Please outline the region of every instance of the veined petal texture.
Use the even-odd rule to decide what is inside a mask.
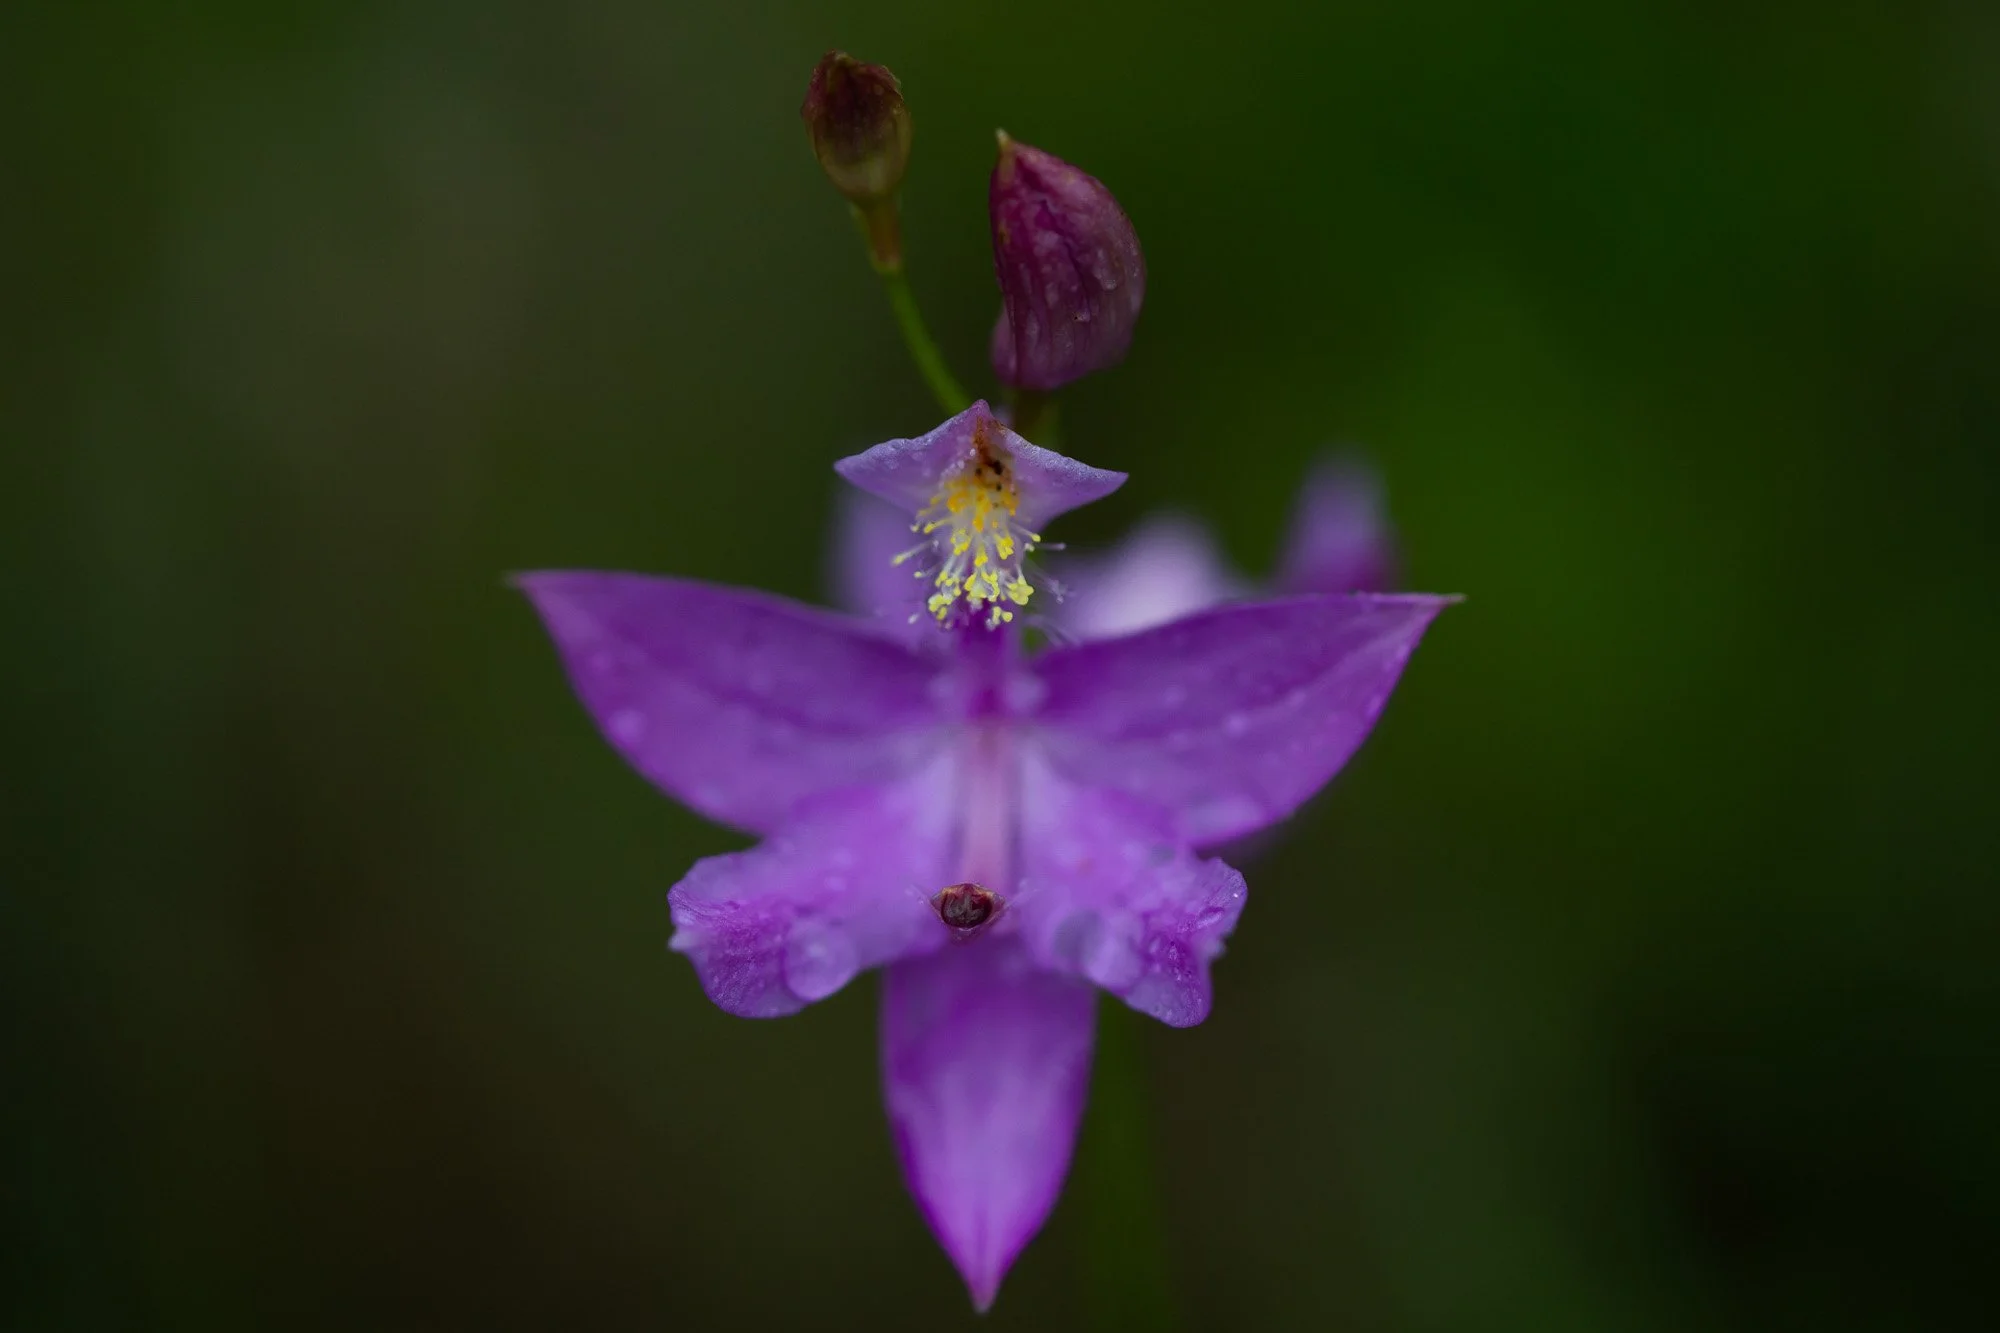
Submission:
[[[975,1305],[985,1310],[1021,1249],[1043,1225],[1060,1191],[1071,1158],[1087,1093],[1094,1030],[1094,995],[1087,984],[1037,968],[1013,939],[989,935],[886,970],[883,983],[881,1033],[885,1099],[903,1172],[922,1213],[968,1285]]]
[[[1045,654],[1034,664],[1045,691],[1037,719],[1040,750],[1058,776],[1080,788],[1116,792],[1147,808],[1159,831],[1170,840],[1201,847],[1245,835],[1282,819],[1331,779],[1372,729],[1406,663],[1433,617],[1454,599],[1432,595],[1306,595],[1219,607],[1127,637],[1063,646]]]
[[[875,626],[767,594],[695,582],[633,574],[560,571],[528,574],[516,579],[544,619],[578,695],[609,742],[646,777],[687,805],[718,821],[763,834],[780,830],[815,798],[843,789],[892,782],[922,766],[939,748],[930,689],[937,664]]]
[[[1222,861],[1201,857],[1164,836],[1143,807],[1113,791],[1092,789],[1057,778],[1038,758],[1028,758],[1023,767],[1022,871],[1012,918],[1036,963],[1096,984],[1141,1012],[1178,1028],[1200,1023],[1211,1004],[1210,964],[1240,916],[1247,895],[1243,876]]]
[[[912,514],[923,508],[935,497],[943,480],[979,460],[982,451],[1004,453],[1010,473],[1009,482],[1018,500],[1018,520],[1032,529],[1063,513],[1112,493],[1126,480],[1126,474],[1095,468],[1027,441],[1000,422],[981,400],[922,436],[886,442],[836,463],[836,472],[850,483]]]
[[[941,758],[930,768],[895,786],[854,790],[823,799],[794,824],[748,851],[700,860],[669,895],[676,932],[671,946],[691,959],[709,998],[726,1011],[744,1017],[781,1017],[834,993],[863,969],[937,949],[951,938],[927,899],[944,878],[952,824],[950,758]]]

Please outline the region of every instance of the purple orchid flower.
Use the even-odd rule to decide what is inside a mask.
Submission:
[[[836,465],[844,479],[896,507],[914,547],[850,575],[856,596],[895,615],[866,620],[739,589],[625,573],[539,572],[519,578],[554,639],[575,689],[610,743],[645,776],[696,811],[763,837],[754,849],[700,861],[670,893],[674,949],[690,957],[705,992],[726,1011],[749,1017],[783,1016],[834,993],[865,968],[883,966],[881,1037],[885,1098],[902,1168],[920,1208],[982,1309],[1053,1206],[1067,1170],[1085,1101],[1094,1031],[1093,986],[1175,1027],[1199,1023],[1211,1007],[1209,968],[1245,903],[1243,876],[1202,851],[1282,820],[1330,779],[1369,732],[1424,629],[1450,598],[1408,595],[1296,595],[1209,608],[1135,634],[1027,652],[1019,629],[1037,593],[1029,558],[1047,521],[1114,490],[1125,479],[1029,444],[978,402],[923,437],[888,442]]]

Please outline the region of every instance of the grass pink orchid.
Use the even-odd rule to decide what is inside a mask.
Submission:
[[[1243,876],[1202,851],[1270,827],[1326,784],[1369,733],[1424,631],[1449,597],[1311,592],[1207,606],[1135,633],[1066,642],[1030,654],[1022,630],[1039,597],[1031,556],[1050,520],[1112,491],[1125,479],[1028,443],[977,402],[923,437],[891,441],[837,464],[840,475],[899,514],[906,550],[847,570],[853,596],[895,614],[864,618],[801,605],[763,593],[638,574],[560,571],[521,576],[583,703],[610,744],[647,778],[697,812],[762,838],[751,850],[699,861],[669,893],[674,939],[714,1003],[745,1018],[785,1016],[834,993],[863,970],[882,966],[881,1059],[887,1109],[903,1170],[921,1210],[982,1309],[1054,1205],[1068,1167],[1088,1087],[1097,988],[1174,1027],[1200,1023],[1211,1007],[1210,967],[1246,902]]]

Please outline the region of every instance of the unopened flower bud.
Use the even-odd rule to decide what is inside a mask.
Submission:
[[[1049,391],[1124,358],[1144,297],[1145,265],[1134,228],[1108,189],[1095,178],[1049,154],[1012,140],[1002,131],[988,195],[996,271],[1004,306],[990,343],[993,367],[1000,380],[1019,389]]]
[[[893,198],[905,174],[911,146],[911,121],[895,76],[884,66],[866,64],[838,51],[828,53],[814,68],[801,110],[817,159],[830,181],[846,198],[865,210]]]

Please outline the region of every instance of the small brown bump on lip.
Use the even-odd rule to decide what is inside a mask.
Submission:
[[[1004,906],[1004,899],[992,890],[971,881],[947,886],[929,900],[940,920],[962,938],[968,938],[991,923]]]
[[[995,484],[1005,483],[1007,477],[1008,458],[1003,442],[994,438],[1000,429],[997,422],[985,417],[975,423],[973,433],[974,469],[981,478]]]

